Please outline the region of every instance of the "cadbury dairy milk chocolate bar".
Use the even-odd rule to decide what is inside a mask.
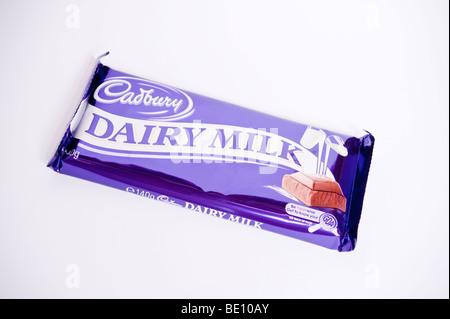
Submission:
[[[176,205],[238,223],[275,232],[339,251],[350,251],[354,249],[374,142],[373,136],[367,132],[359,136],[349,136],[279,118],[199,95],[115,70],[98,62],[83,98],[54,155],[48,165],[56,171]]]

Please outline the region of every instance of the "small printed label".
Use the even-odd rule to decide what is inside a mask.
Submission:
[[[320,217],[323,213],[321,211],[309,208],[292,203],[288,203],[285,208],[286,212],[291,215],[293,216],[302,218],[311,221],[315,222],[319,222]]]
[[[224,219],[234,222],[253,227],[258,229],[262,229],[263,223],[250,219],[224,212],[210,208],[205,206],[194,204],[189,202],[185,202],[185,208],[198,212]]]
[[[332,214],[328,213],[323,213],[320,218],[320,221],[321,227],[327,230],[332,230],[336,228],[337,228],[338,222],[336,218]]]
[[[159,202],[160,201],[173,205],[182,207],[182,205],[175,202],[175,200],[172,200],[169,196],[165,195],[160,195],[156,198]]]
[[[74,159],[78,159],[80,152],[74,149],[69,150],[64,147],[64,145],[61,149],[61,151],[67,155],[68,156],[70,156],[74,158]]]
[[[135,194],[139,196],[148,198],[163,202],[180,207],[184,207],[193,211],[216,217],[255,228],[259,229],[263,229],[262,227],[264,223],[240,216],[235,215],[211,208],[204,206],[183,201],[184,206],[181,201],[172,198],[166,195],[160,194],[154,194],[144,189],[139,188],[130,186],[125,187],[126,192]]]
[[[308,231],[312,233],[316,231],[321,228],[328,231],[335,233],[337,228],[338,224],[336,217],[329,213],[322,212],[322,211],[302,206],[292,203],[288,203],[285,207],[285,211],[290,215],[309,221],[317,223],[309,227]]]

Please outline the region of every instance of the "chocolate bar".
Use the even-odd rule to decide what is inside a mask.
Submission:
[[[335,208],[345,212],[346,210],[346,200],[338,183],[334,181],[330,178],[322,175],[314,175],[298,172],[293,174],[284,176],[282,182],[282,187],[291,194],[308,206],[323,207]]]
[[[374,143],[373,135],[365,131],[358,135],[352,136],[298,123],[200,95],[116,70],[98,61],[81,100],[49,165],[54,171],[113,187],[137,195],[176,205],[196,213],[212,216],[257,229],[267,230],[339,251],[350,251],[355,248],[358,228]]]

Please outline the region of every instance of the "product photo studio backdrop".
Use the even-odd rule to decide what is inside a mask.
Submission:
[[[0,298],[448,298],[448,203],[449,130],[448,115],[448,2],[442,1],[157,1],[4,1],[0,2],[1,133],[3,137],[0,186]],[[338,252],[303,241],[212,217],[190,210],[72,177],[57,174],[47,167],[82,98],[98,56],[107,51],[106,64],[122,72],[298,123],[344,133],[365,129],[376,138],[355,249],[349,252]]]

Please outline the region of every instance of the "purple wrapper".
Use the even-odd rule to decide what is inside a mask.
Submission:
[[[48,165],[58,172],[106,185],[234,222],[275,232],[339,251],[350,251],[354,249],[374,142],[373,136],[367,132],[359,136],[349,136],[275,117],[127,74],[98,63],[82,100],[53,157]]]

